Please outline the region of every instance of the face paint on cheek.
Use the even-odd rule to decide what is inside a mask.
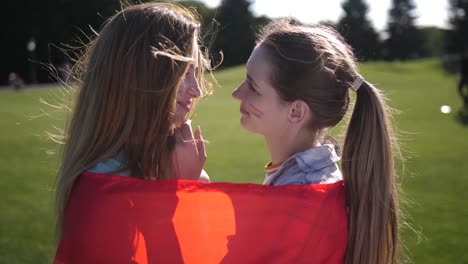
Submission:
[[[252,104],[248,102],[246,102],[246,104],[248,108],[248,112],[255,116],[255,117],[260,118],[265,114],[259,109]]]

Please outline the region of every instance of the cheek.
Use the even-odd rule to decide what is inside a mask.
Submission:
[[[190,75],[190,77],[185,79],[186,83],[188,87],[194,87],[198,86],[197,78],[196,78],[195,74],[191,74],[193,75]]]
[[[259,106],[253,102],[247,101],[245,103],[248,110],[252,115],[260,119],[264,117],[265,113],[261,106]]]
[[[187,91],[187,87],[188,87],[186,79],[184,79],[181,83],[177,92],[177,97],[179,98],[184,95]]]
[[[284,124],[284,121],[287,120],[287,110],[283,106],[279,105],[269,102],[261,103],[263,102],[251,102],[247,105],[249,105],[249,109],[251,109],[257,113],[258,117],[263,121],[261,122],[265,122],[271,125],[277,125]]]

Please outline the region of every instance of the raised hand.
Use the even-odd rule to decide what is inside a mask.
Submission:
[[[172,179],[181,179],[196,180],[209,181],[208,175],[206,173],[203,169],[207,157],[206,153],[205,144],[202,136],[200,127],[193,133],[190,120],[188,120],[175,130],[174,137],[175,135],[176,143],[172,156],[172,170],[173,172]]]

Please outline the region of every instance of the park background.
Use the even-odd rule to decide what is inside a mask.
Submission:
[[[384,28],[375,28],[368,9],[377,1],[340,0],[341,10],[336,10],[336,17],[318,22],[334,27],[346,38],[356,51],[363,76],[385,92],[391,106],[400,111],[394,115],[404,158],[404,168],[400,172],[407,226],[402,229],[407,254],[413,263],[468,263],[468,231],[464,228],[468,217],[467,199],[468,175],[467,113],[457,92],[459,63],[464,51],[468,46],[468,0],[445,0],[447,19],[443,25],[423,25],[418,22],[418,2],[407,0],[392,0]],[[54,179],[59,161],[59,146],[51,141],[47,133],[58,134],[67,119],[67,114],[52,106],[61,104],[67,96],[55,80],[64,64],[72,64],[75,57],[69,51],[87,40],[86,36],[92,36],[92,28],[98,30],[105,19],[121,8],[120,0],[56,0],[30,1],[9,1],[3,4],[7,12],[0,18],[3,35],[0,69],[0,130],[0,192],[4,198],[0,200],[0,263],[50,263],[55,252],[53,233],[53,197]],[[263,166],[269,159],[262,138],[242,130],[239,124],[239,103],[231,98],[230,94],[245,77],[245,69],[242,65],[247,59],[254,45],[255,33],[271,18],[257,10],[253,12],[254,1],[240,0],[224,0],[217,2],[177,1],[184,5],[196,8],[202,16],[206,44],[215,62],[221,49],[225,58],[221,67],[213,73],[217,83],[213,95],[201,101],[193,121],[202,126],[205,139],[211,141],[207,146],[209,156],[206,168],[213,181],[246,182],[261,183],[264,173]],[[11,87],[8,79],[12,72],[22,77],[25,86]],[[343,131],[337,129],[332,133],[339,138]],[[51,66],[57,67],[57,74],[51,73]],[[347,125],[345,120],[339,127]]]

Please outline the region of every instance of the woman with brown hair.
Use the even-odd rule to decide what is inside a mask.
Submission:
[[[399,258],[399,215],[397,186],[395,182],[394,157],[395,140],[391,130],[389,112],[381,92],[360,75],[352,50],[334,30],[321,26],[306,26],[286,20],[278,20],[271,23],[265,27],[247,64],[247,78],[233,93],[233,97],[241,101],[241,125],[248,130],[263,135],[267,144],[271,157],[271,162],[265,166],[267,174],[264,184],[274,186],[296,184],[329,184],[344,181],[348,211],[349,232],[345,263],[396,263]],[[340,159],[337,146],[328,142],[327,130],[337,125],[347,113],[350,102],[350,93],[356,93],[356,103],[348,126],[343,149],[341,172],[337,163]]]
[[[199,129],[192,135],[189,119],[194,110],[197,98],[208,95],[210,91],[200,85],[204,84],[203,74],[208,65],[200,49],[199,42],[200,25],[195,15],[188,10],[178,5],[166,3],[148,3],[128,7],[111,17],[94,40],[89,45],[85,53],[75,66],[74,84],[78,85],[70,121],[66,129],[62,160],[56,185],[57,231],[59,240],[62,232],[65,211],[73,186],[81,174],[88,172],[126,176],[149,180],[170,179],[187,179],[209,181],[207,174],[202,170],[206,157],[203,140]],[[183,167],[179,160],[184,160]]]

